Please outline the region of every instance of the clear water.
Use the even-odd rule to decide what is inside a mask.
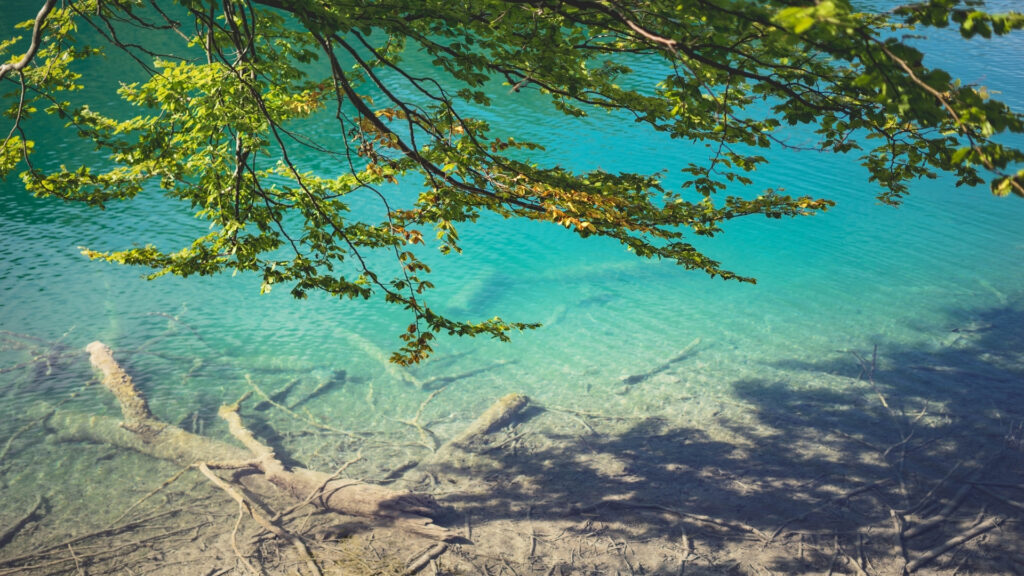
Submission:
[[[269,393],[297,380],[286,402],[293,405],[320,387],[317,397],[301,404],[324,425],[415,442],[418,432],[398,421],[411,418],[431,392],[448,385],[424,414],[439,435],[452,434],[501,394],[519,391],[546,405],[623,415],[648,414],[674,418],[691,410],[693,400],[733,407],[742,394],[749,401],[752,382],[795,390],[827,372],[856,377],[859,367],[849,350],[869,354],[876,344],[881,359],[927,357],[952,345],[965,334],[997,324],[1002,332],[985,345],[1012,347],[1024,337],[1024,304],[1024,199],[993,197],[984,189],[955,189],[950,178],[918,183],[903,208],[879,206],[862,170],[849,158],[807,153],[772,153],[772,164],[758,175],[758,184],[836,199],[836,209],[814,218],[783,221],[750,220],[729,225],[726,235],[701,245],[733,270],[759,278],[756,286],[712,280],[669,264],[637,260],[615,243],[577,238],[557,227],[487,218],[462,229],[464,255],[434,258],[432,306],[466,317],[544,322],[543,329],[516,336],[512,343],[442,339],[433,360],[407,371],[384,362],[408,318],[375,302],[341,302],[317,296],[295,302],[283,288],[261,297],[256,277],[142,280],[139,270],[88,261],[77,248],[117,249],[135,242],[172,246],[198,227],[182,207],[153,196],[99,210],[29,197],[14,178],[0,183],[0,326],[6,332],[0,357],[0,441],[28,421],[27,413],[41,400],[53,403],[77,394],[68,409],[116,414],[112,401],[96,386],[81,390],[92,376],[81,348],[98,338],[112,347],[165,420],[218,430],[215,408],[252,389],[245,376]],[[708,154],[704,147],[671,141],[606,114],[577,124],[545,108],[541,97],[498,89],[499,103],[487,114],[495,128],[531,137],[548,145],[550,162],[576,169],[654,171],[667,168],[669,181],[679,181],[678,167]],[[964,43],[945,32],[921,42],[933,53],[929,61],[998,91],[1005,101],[1024,110],[1024,38]],[[37,163],[71,164],[91,151],[75,141],[49,141],[42,135]],[[30,471],[6,471],[3,484],[12,491],[43,478],[54,459],[34,458],[16,450]],[[1022,374],[972,358],[970,371],[1016,379]],[[66,353],[51,364],[25,361],[57,340]],[[94,70],[102,84],[124,73],[114,59]],[[299,436],[285,443],[298,458],[309,457]],[[103,499],[112,487],[84,486],[84,494]],[[684,360],[669,362],[698,338],[699,342]],[[271,426],[285,426],[279,413]]]

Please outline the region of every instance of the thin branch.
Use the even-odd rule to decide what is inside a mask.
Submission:
[[[291,543],[300,556],[305,562],[310,571],[316,576],[322,576],[322,572],[310,554],[307,548],[300,538],[284,530],[252,505],[243,495],[213,473],[206,464],[200,462],[196,466],[209,480],[224,491],[239,504],[240,508],[264,528],[280,538]]]
[[[56,0],[46,0],[44,5],[36,15],[33,29],[31,42],[28,50],[21,59],[16,62],[0,65],[0,81],[9,73],[13,71],[21,71],[32,61],[39,49],[41,44],[43,27],[46,19],[56,4]]]

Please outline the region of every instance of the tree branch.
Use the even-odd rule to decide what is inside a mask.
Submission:
[[[44,5],[37,14],[33,29],[31,43],[28,50],[20,60],[12,64],[11,63],[0,65],[0,80],[13,71],[20,71],[26,67],[32,60],[38,51],[42,42],[42,32],[45,21],[55,5],[57,0],[46,0]]]

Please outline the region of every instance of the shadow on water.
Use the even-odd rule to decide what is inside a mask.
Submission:
[[[735,381],[720,408],[687,421],[652,416],[630,420],[566,410],[547,410],[526,421],[474,457],[441,465],[429,479],[454,511],[450,521],[471,533],[471,522],[504,527],[512,558],[518,554],[534,573],[711,574],[874,574],[927,573],[1014,574],[1024,570],[1022,515],[1024,508],[1024,311],[1003,307],[966,317],[929,352],[881,343],[875,351],[844,352],[816,361],[784,359],[765,367],[766,378]]]
[[[1024,313],[1019,305],[954,316],[957,321],[926,350],[881,342],[875,350],[841,351],[819,360],[779,359],[761,366],[756,376],[731,381],[724,396],[669,396],[660,383],[676,377],[681,386],[696,365],[690,347],[628,389],[630,397],[661,404],[661,410],[644,409],[637,415],[607,413],[534,403],[515,424],[489,436],[487,444],[427,463],[366,476],[367,481],[392,480],[434,494],[449,511],[444,523],[460,537],[445,562],[485,574],[623,574],[672,575],[857,574],[951,574],[1000,575],[1024,572],[1022,515],[1024,507]],[[293,371],[266,392],[266,402],[298,407],[361,392],[366,383],[346,370],[307,370],[297,383]],[[54,346],[53,361],[27,363],[4,375],[22,387],[58,384],[44,371],[71,371],[58,379],[85,382],[91,377],[80,350]],[[252,430],[288,460],[296,430],[280,431],[279,414],[255,401],[244,417]],[[404,400],[422,408],[444,387],[505,365],[500,363],[479,369],[439,371],[417,395]],[[29,433],[14,430],[11,423],[0,480],[9,474],[11,487],[22,484],[17,458],[32,456]],[[182,413],[186,429],[217,418],[205,413],[224,400],[213,390],[201,392]],[[333,448],[365,449],[379,472],[389,456],[373,442],[334,439]],[[166,360],[137,349],[137,360],[124,360],[129,372],[147,373],[147,360]],[[204,365],[187,375],[221,378],[216,366]],[[115,410],[107,397],[98,394],[96,412]],[[90,406],[76,403],[74,410],[88,412]],[[362,523],[353,533],[372,530]]]

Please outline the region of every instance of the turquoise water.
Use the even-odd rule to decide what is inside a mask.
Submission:
[[[0,441],[28,421],[23,414],[40,400],[56,402],[78,393],[68,406],[78,411],[117,414],[112,402],[96,385],[82,390],[92,375],[81,349],[90,341],[102,340],[114,349],[164,420],[219,430],[216,407],[252,389],[245,376],[267,393],[294,384],[286,400],[327,426],[416,443],[418,432],[398,421],[411,418],[430,393],[447,386],[424,414],[441,437],[455,433],[500,394],[522,392],[544,405],[624,415],[648,414],[674,418],[689,410],[683,403],[695,397],[712,405],[735,406],[740,388],[754,380],[799,390],[816,372],[856,376],[859,368],[850,350],[869,355],[876,345],[881,359],[939,354],[967,334],[997,324],[1001,332],[985,344],[1009,355],[1024,336],[1024,324],[1003,319],[1024,317],[1024,199],[993,197],[984,189],[955,189],[949,177],[918,183],[901,209],[879,206],[863,172],[848,158],[809,153],[771,153],[772,163],[757,176],[759,186],[833,198],[838,206],[824,215],[799,220],[734,222],[723,236],[700,245],[734,271],[759,278],[756,286],[722,282],[668,264],[638,260],[613,242],[579,239],[559,227],[488,218],[462,228],[463,255],[433,258],[435,290],[430,305],[462,317],[544,322],[543,329],[515,336],[512,343],[441,338],[434,359],[408,370],[384,362],[408,318],[375,302],[341,302],[318,296],[295,302],[283,288],[261,296],[258,279],[246,276],[144,281],[139,270],[88,261],[77,248],[116,249],[138,242],[172,246],[198,228],[182,207],[150,195],[103,211],[27,196],[14,177],[0,184],[0,330],[5,331],[0,354]],[[678,167],[707,156],[707,149],[650,134],[628,120],[601,114],[578,124],[548,110],[539,96],[496,89],[500,98],[488,118],[498,132],[522,133],[547,145],[549,162],[580,170],[668,171],[668,180],[679,182]],[[921,42],[933,52],[929,62],[950,68],[966,81],[984,83],[1017,109],[1024,109],[1024,39],[964,43],[943,32]],[[73,163],[88,152],[80,143],[39,136],[40,164]],[[1022,372],[987,364],[976,355],[962,368],[1017,379]],[[296,458],[316,459],[299,436],[286,444]],[[43,472],[8,476],[3,482],[13,490]],[[115,58],[95,73],[109,81],[121,74]],[[303,425],[268,411],[266,418],[274,428]],[[54,352],[50,366],[32,358],[46,349]],[[683,360],[669,362],[698,340]]]

